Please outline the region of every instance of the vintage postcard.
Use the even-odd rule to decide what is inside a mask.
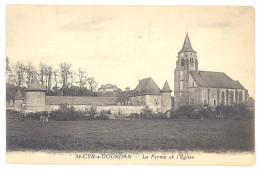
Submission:
[[[6,156],[8,164],[72,164],[175,165],[255,165],[255,88],[254,48],[255,44],[255,11],[253,7],[241,6],[200,6],[141,6],[33,5],[6,5]]]

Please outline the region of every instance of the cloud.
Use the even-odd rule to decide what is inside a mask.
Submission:
[[[215,28],[230,28],[234,27],[234,24],[230,22],[226,22],[228,21],[224,22],[218,22],[210,23],[209,22],[208,27]]]
[[[101,31],[105,29],[106,23],[114,19],[110,17],[95,17],[87,21],[87,19],[84,21],[81,20],[83,19],[76,20],[78,21],[73,21],[64,25],[61,26],[61,30],[64,31],[80,31],[84,32],[97,31]]]

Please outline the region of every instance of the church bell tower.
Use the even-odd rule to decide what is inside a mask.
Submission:
[[[193,50],[192,46],[191,45],[189,37],[187,32],[182,49],[178,52],[175,71],[174,72],[174,108],[176,109],[181,106],[183,105],[187,105],[189,102],[189,71],[198,71],[198,67],[197,52]]]

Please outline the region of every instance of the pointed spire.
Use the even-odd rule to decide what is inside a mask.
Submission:
[[[192,48],[188,34],[188,33],[187,31],[186,35],[183,46],[180,52],[192,52],[196,53],[197,52],[192,49]]]
[[[14,98],[14,100],[23,100],[23,99],[19,86],[18,89]]]
[[[25,91],[46,91],[46,90],[42,84],[41,85],[34,74],[32,81],[30,85]]]
[[[172,91],[169,86],[168,81],[166,79],[163,89],[160,91],[163,92],[172,92]]]

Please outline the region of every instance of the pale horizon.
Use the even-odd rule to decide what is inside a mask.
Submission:
[[[167,79],[172,90],[174,90],[174,72],[177,54],[181,50],[187,30],[193,48],[198,54],[199,70],[208,71],[224,72],[234,80],[238,80],[249,92],[250,96],[255,97],[254,81],[255,77],[254,36],[254,10],[250,7],[187,7],[165,6],[67,6],[7,5],[6,22],[6,54],[12,63],[17,61],[30,62],[37,67],[41,61],[57,68],[59,63],[64,62],[71,63],[73,71],[77,71],[78,67],[86,68],[89,76],[94,76],[98,83],[98,88],[103,84],[109,83],[116,85],[123,90],[127,87],[134,89],[140,79],[151,77],[161,89]]]

